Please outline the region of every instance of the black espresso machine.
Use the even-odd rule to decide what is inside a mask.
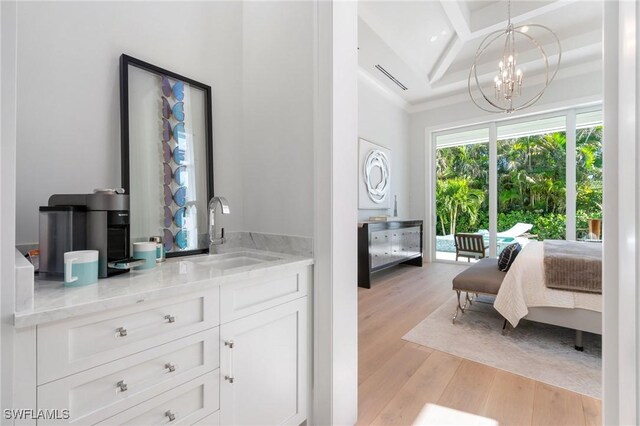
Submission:
[[[71,238],[76,242],[73,250],[83,249],[99,251],[99,262],[98,277],[103,278],[129,271],[130,246],[129,195],[120,189],[97,189],[91,194],[53,194],[48,201],[48,207],[41,209],[41,217],[44,211],[48,212],[58,209],[73,209],[75,217],[84,222],[83,226],[74,226],[75,235]],[[41,264],[40,271],[53,275],[64,266],[59,264],[63,257],[63,253],[57,253],[61,246],[58,242],[55,246],[50,242],[70,237],[57,235],[55,230],[49,232],[43,236],[41,224],[40,238],[41,254]],[[42,267],[44,262],[45,271]]]

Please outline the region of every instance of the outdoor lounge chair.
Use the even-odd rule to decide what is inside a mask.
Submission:
[[[466,257],[470,263],[471,258],[480,259],[487,257],[487,250],[489,247],[484,241],[483,234],[465,233],[459,233],[454,236],[456,251],[456,262],[459,257]]]
[[[517,223],[507,231],[499,232],[497,233],[497,237],[510,237],[515,238],[521,236],[525,234],[533,228],[533,224],[521,223]]]

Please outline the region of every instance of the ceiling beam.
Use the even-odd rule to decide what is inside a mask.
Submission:
[[[583,64],[597,63],[601,59],[602,43],[595,43],[563,52],[563,58],[558,75],[563,77],[567,75],[567,69],[572,68],[578,68]],[[434,95],[452,92],[466,88],[468,76],[468,70],[461,70],[456,72],[450,73],[436,85],[432,86],[432,92]],[[538,59],[526,58],[530,60],[523,61],[520,66],[529,70],[525,76],[527,82],[544,77],[544,71],[542,67],[542,62]],[[495,72],[485,70],[485,72],[480,73],[478,77],[482,84],[489,83],[494,79]],[[557,55],[550,55],[550,62],[555,63],[557,59]]]
[[[454,36],[437,60],[428,77],[429,81],[432,85],[442,79],[463,48],[465,43],[484,36],[494,31],[504,30],[506,24],[506,9],[502,1],[471,12],[467,3],[462,1],[440,0],[441,4],[455,32]],[[545,14],[556,10],[574,2],[578,0],[547,0],[535,3],[537,7],[533,9],[526,6],[531,2],[523,3],[517,1],[512,3],[512,22],[516,24],[523,23]],[[504,21],[495,22],[496,16],[505,15]]]
[[[469,39],[474,39],[482,37],[492,32],[505,29],[507,22],[507,10],[503,2],[499,2],[480,9],[470,14],[469,26],[470,30]],[[521,2],[513,1],[511,8],[511,20],[513,24],[522,24],[532,20],[540,16],[557,10],[578,0],[546,0],[548,1],[530,2]],[[533,10],[526,6],[533,3],[537,5]],[[496,16],[505,17],[496,23]]]
[[[409,114],[427,110],[467,101],[470,99],[466,89],[466,80],[464,86],[456,87],[452,87],[443,91],[437,91],[430,95],[430,99],[424,99],[411,103],[408,109]],[[572,66],[564,69],[562,74],[558,82],[554,81],[551,85],[563,85],[562,80],[569,79],[574,79],[584,75],[602,72],[602,60],[596,60]],[[533,83],[538,84],[542,84],[541,76],[536,76]],[[580,102],[575,103],[580,105]]]
[[[471,33],[471,28],[470,24],[471,12],[466,2],[461,1],[441,0],[440,3],[452,26],[458,37],[464,41],[468,39]]]
[[[596,45],[601,47],[602,39],[602,34],[601,29],[594,29],[586,32],[562,39],[561,44],[563,55],[563,60],[569,60],[570,56],[574,56],[585,48],[593,49]],[[473,57],[471,57],[468,65],[461,61],[450,66],[447,73],[442,79],[448,81],[455,77],[463,78],[466,81]],[[519,57],[518,62],[521,67],[532,59],[541,59],[539,52],[533,45],[523,45],[519,51]],[[478,64],[480,70],[484,69],[484,65],[491,64],[496,65],[499,57],[499,51],[494,54],[490,51],[483,55]],[[553,39],[549,38],[542,43],[546,48],[546,53],[552,57],[557,54],[557,50],[551,45]],[[444,81],[439,82],[444,84]]]
[[[428,77],[431,84],[432,84],[440,80],[445,74],[464,46],[465,42],[456,34],[454,34],[442,53],[440,55],[438,59],[435,63]]]
[[[428,76],[429,83],[432,84],[441,79],[462,49],[465,43],[469,38],[471,33],[470,20],[471,11],[467,3],[460,1],[440,0],[441,5],[454,31],[452,38],[442,52],[432,68]]]

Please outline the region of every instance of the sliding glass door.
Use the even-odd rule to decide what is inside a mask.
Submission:
[[[436,259],[443,260],[456,260],[456,249],[454,238],[455,233],[474,233],[481,229],[488,245],[489,191],[489,133],[487,129],[478,129],[447,135],[443,135],[437,138],[435,198],[436,208]]]
[[[566,147],[567,143],[565,117],[561,116],[498,126],[497,134],[497,189],[498,193],[497,242],[497,255],[508,245],[516,241],[525,246],[529,239],[566,239],[566,212],[567,192],[566,169]]]
[[[432,139],[435,143],[433,148],[434,168],[432,191],[433,242],[432,258],[439,260],[456,260],[455,234],[468,233],[482,235],[487,254],[497,256],[509,243],[518,242],[525,246],[530,240],[559,239],[600,240],[602,236],[602,112],[598,109],[576,111],[572,110],[527,119],[507,120],[452,131],[435,133]],[[459,260],[474,261],[465,257]]]
[[[603,191],[602,156],[603,130],[601,112],[597,111],[576,114],[576,237],[580,240],[602,240],[602,215]]]

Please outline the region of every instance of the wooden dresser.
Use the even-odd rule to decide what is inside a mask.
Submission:
[[[358,223],[358,283],[359,287],[371,288],[371,273],[379,271],[400,264],[407,264],[417,266],[422,266],[423,258],[423,220],[397,220],[395,221],[367,221]]]

